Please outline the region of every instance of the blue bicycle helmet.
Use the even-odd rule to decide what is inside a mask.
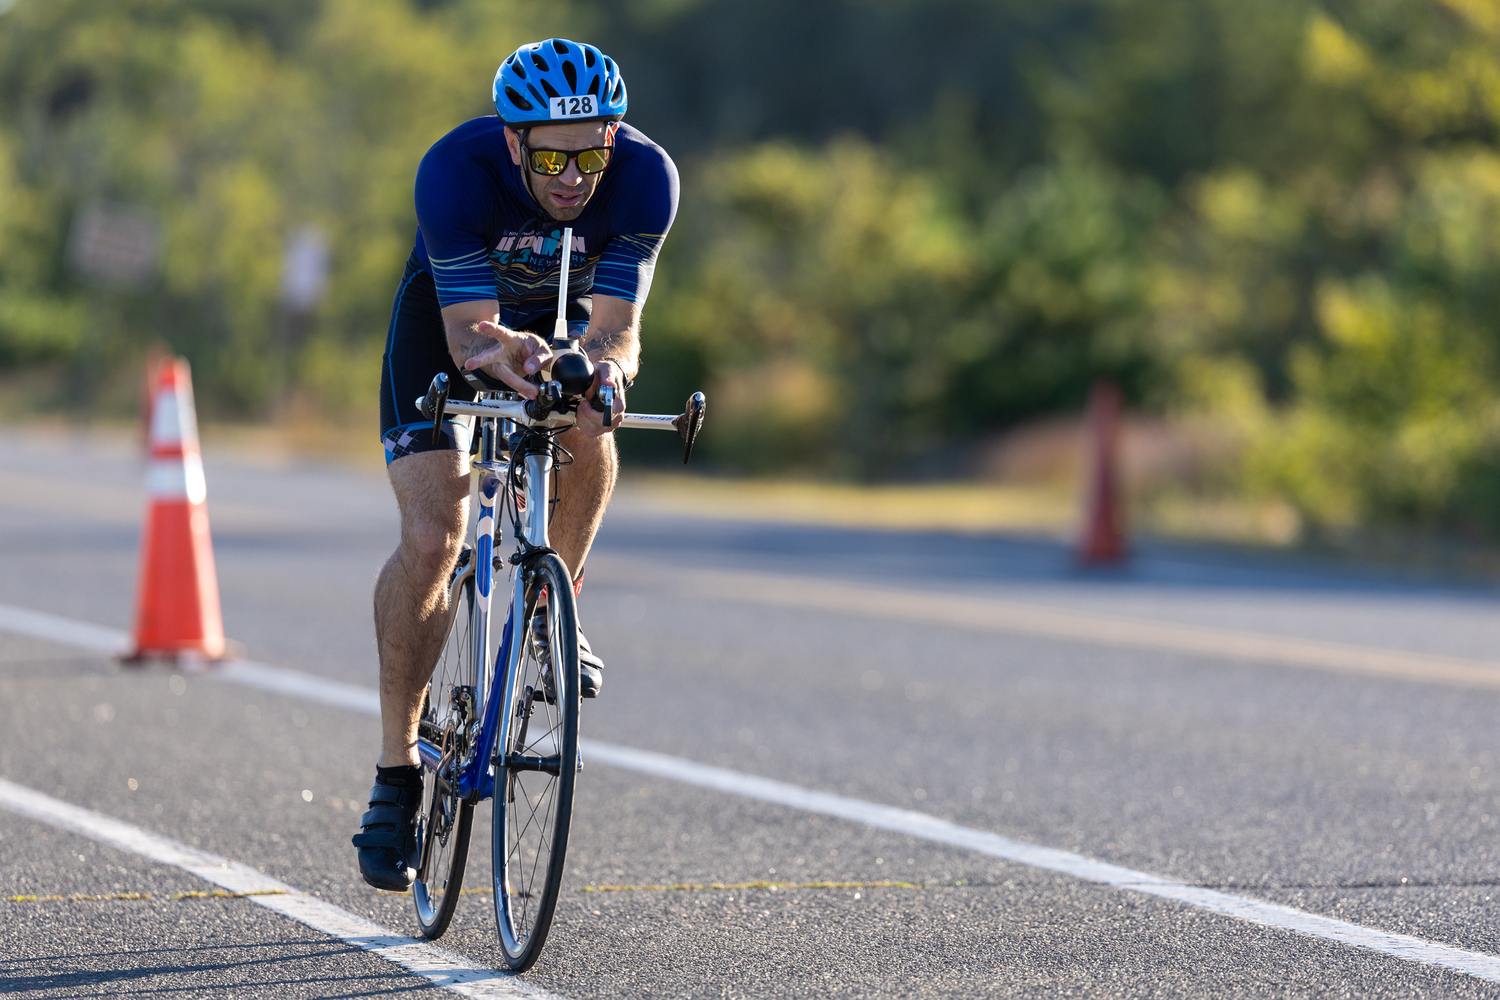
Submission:
[[[574,121],[617,121],[624,117],[627,107],[626,88],[617,65],[594,46],[557,38],[520,46],[500,66],[494,79],[493,100],[500,118],[508,125],[516,129]]]

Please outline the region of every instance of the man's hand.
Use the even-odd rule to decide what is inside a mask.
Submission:
[[[538,395],[538,387],[525,379],[546,367],[552,357],[552,350],[545,340],[534,334],[512,331],[492,322],[483,321],[473,324],[474,331],[497,341],[496,345],[471,356],[464,364],[465,369],[472,370],[488,365],[491,373],[525,398],[532,399]]]
[[[618,365],[611,361],[601,361],[595,365],[594,384],[586,395],[586,401],[578,407],[576,425],[585,435],[596,438],[613,431],[618,425],[620,416],[625,410],[624,378]],[[608,416],[609,424],[605,424],[605,414],[595,407],[599,391],[605,384],[614,388],[614,403],[612,411]]]

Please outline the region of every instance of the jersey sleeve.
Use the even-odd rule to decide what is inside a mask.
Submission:
[[[657,257],[676,214],[679,197],[678,173],[671,159],[656,146],[632,165],[639,173],[628,179],[622,178],[622,189],[632,192],[611,221],[614,234],[606,245],[596,266],[592,291],[644,305],[650,289]]]
[[[495,279],[482,227],[494,212],[494,191],[485,173],[464,154],[436,147],[424,157],[418,169],[415,188],[415,204],[419,225],[441,307],[461,302],[497,298]]]

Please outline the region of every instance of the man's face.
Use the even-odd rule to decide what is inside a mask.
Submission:
[[[533,196],[542,209],[558,221],[570,221],[577,218],[597,188],[604,173],[584,174],[579,171],[576,161],[570,159],[561,175],[549,176],[533,172],[521,146],[521,135],[507,126],[505,134],[513,162],[520,166]],[[543,149],[573,151],[613,144],[615,124],[600,122],[582,122],[532,127],[526,138],[526,146],[532,149]]]

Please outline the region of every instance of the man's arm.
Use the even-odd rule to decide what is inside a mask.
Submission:
[[[491,373],[527,398],[534,398],[538,391],[536,386],[526,381],[525,376],[533,374],[545,366],[551,353],[546,341],[533,334],[511,330],[498,324],[498,300],[491,299],[460,302],[441,308],[450,355],[458,367],[472,370],[488,365]]]
[[[582,341],[582,348],[596,364],[595,385],[588,395],[592,399],[603,385],[613,386],[615,400],[609,427],[605,426],[603,413],[590,406],[580,406],[578,412],[578,427],[589,436],[598,436],[612,431],[618,417],[625,409],[625,381],[633,379],[638,371],[640,307],[632,301],[595,292],[590,322]]]
[[[524,378],[544,368],[551,356],[550,346],[537,335],[507,329],[498,323],[498,300],[479,300],[454,304],[442,309],[449,348],[456,364],[472,370],[489,364],[494,375],[527,398],[535,398],[538,389]],[[583,339],[583,349],[597,365],[595,384],[589,395],[591,399],[605,383],[615,388],[615,403],[610,425],[624,409],[625,380],[633,378],[638,369],[639,347],[639,307],[630,301],[596,293],[590,323]],[[586,405],[578,411],[578,427],[591,436],[598,436],[614,429],[604,425],[603,414]]]
[[[583,349],[595,362],[610,361],[618,368],[618,386],[623,392],[623,380],[633,380],[638,371],[640,345],[639,340],[640,309],[633,301],[596,293],[593,297],[593,309],[589,326],[583,338]]]

